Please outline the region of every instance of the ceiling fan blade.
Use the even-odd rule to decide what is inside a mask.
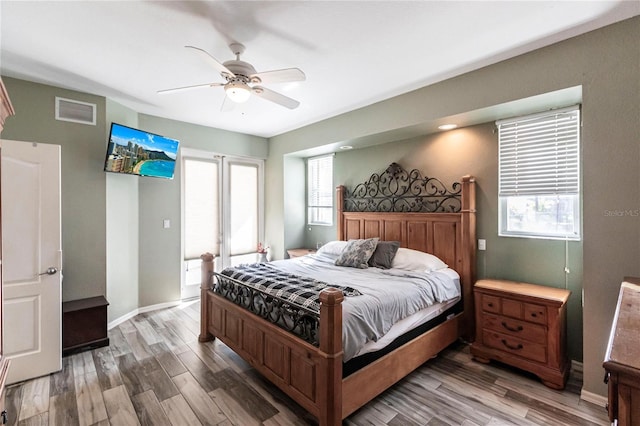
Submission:
[[[288,68],[286,69],[268,71],[257,73],[250,76],[251,82],[256,83],[274,83],[287,82],[302,81],[306,80],[306,76],[303,71],[297,68]]]
[[[201,88],[210,87],[224,86],[224,83],[205,83],[207,84],[203,84],[181,87],[161,90],[156,93],[160,94],[166,94],[195,89]]]
[[[209,61],[220,74],[224,77],[226,76],[235,77],[235,74],[214,57],[206,51],[200,48],[192,46],[184,46],[187,48],[193,49],[202,56]]]
[[[300,104],[300,102],[281,94],[266,88],[259,86],[253,86],[252,89],[252,93],[262,98],[273,102],[290,109],[296,109]]]

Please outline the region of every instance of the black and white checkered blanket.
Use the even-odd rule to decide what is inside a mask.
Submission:
[[[291,303],[300,306],[319,312],[320,308],[319,295],[320,291],[328,287],[337,288],[347,297],[363,295],[359,291],[351,287],[332,285],[311,278],[299,276],[281,271],[271,266],[267,263],[258,263],[227,268],[223,270],[221,274],[255,288],[267,294],[286,300]]]

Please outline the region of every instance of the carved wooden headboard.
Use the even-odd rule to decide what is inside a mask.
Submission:
[[[343,186],[337,187],[338,219],[338,238],[344,240],[377,237],[386,241],[400,241],[401,246],[430,253],[440,258],[460,275],[464,302],[464,316],[461,322],[461,335],[468,339],[472,339],[473,327],[473,287],[476,277],[476,252],[475,179],[470,176],[464,176],[461,183],[454,183],[449,190],[440,180],[422,176],[418,170],[407,172],[394,162],[381,175],[373,174],[368,181],[358,185],[350,192]]]

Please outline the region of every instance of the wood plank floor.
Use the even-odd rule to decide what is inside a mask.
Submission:
[[[317,423],[303,409],[265,380],[221,342],[198,343],[199,302],[190,302],[177,307],[141,314],[123,323],[109,332],[110,346],[65,357],[60,372],[11,386],[7,389],[8,425],[62,425],[66,426],[105,425],[225,425],[312,425]],[[484,365],[472,361],[466,344],[458,343],[421,367],[344,421],[348,425],[593,425],[608,425],[604,408],[580,400],[581,376],[574,371],[565,392],[548,389],[533,377],[501,365]]]

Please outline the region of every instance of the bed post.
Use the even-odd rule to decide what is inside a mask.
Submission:
[[[469,341],[474,341],[474,321],[475,317],[474,310],[473,288],[476,278],[476,201],[475,178],[469,175],[462,177],[461,223],[462,227],[463,267],[462,275],[463,283],[463,292],[464,314],[460,326],[460,333],[463,338]]]
[[[320,303],[320,320],[319,331],[320,335],[319,348],[326,356],[323,362],[324,368],[319,373],[319,422],[319,426],[338,426],[342,424],[342,362],[343,358],[342,343],[342,308],[341,304],[344,298],[342,291],[334,288],[328,288],[321,291],[319,295]]]
[[[210,253],[206,253],[200,256],[202,260],[201,267],[201,304],[200,308],[201,312],[200,329],[200,334],[198,338],[198,342],[207,342],[216,338],[207,331],[208,319],[208,306],[209,308],[207,292],[211,287],[213,279],[214,263],[214,256]]]
[[[343,216],[344,208],[344,198],[346,191],[345,186],[341,185],[336,188],[337,219],[337,225],[338,239],[343,241],[344,237],[344,220]]]

